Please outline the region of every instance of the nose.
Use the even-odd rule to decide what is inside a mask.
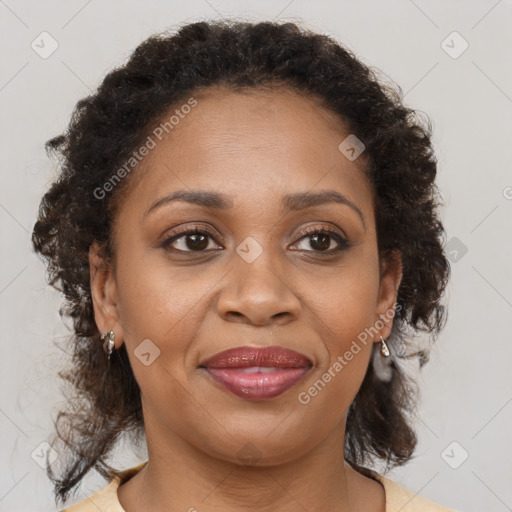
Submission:
[[[230,271],[226,277],[225,286],[220,292],[217,303],[219,315],[226,321],[251,324],[261,326],[268,326],[272,324],[284,325],[298,318],[301,305],[299,299],[293,290],[293,286],[286,278],[285,272],[276,263],[276,259],[271,254],[264,251],[255,261],[248,263],[238,256],[234,256],[235,261]]]

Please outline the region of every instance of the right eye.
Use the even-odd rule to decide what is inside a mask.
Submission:
[[[183,252],[187,253],[194,252],[204,252],[207,250],[216,250],[209,247],[209,239],[213,240],[214,235],[210,231],[203,227],[196,227],[192,228],[187,228],[179,233],[167,238],[162,242],[161,247],[167,250],[178,252]],[[182,247],[175,247],[177,242]]]

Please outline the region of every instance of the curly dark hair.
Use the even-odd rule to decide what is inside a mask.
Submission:
[[[59,157],[60,173],[42,199],[32,236],[33,248],[45,259],[49,283],[65,295],[60,314],[71,318],[75,330],[69,340],[72,360],[69,369],[58,373],[68,386],[69,400],[55,421],[55,440],[64,445],[58,452],[68,458],[57,476],[49,465],[47,472],[55,487],[56,502],[66,500],[92,468],[109,480],[116,472],[107,459],[123,434],[130,434],[134,446],[145,437],[139,385],[135,380],[124,344],[113,353],[108,367],[93,314],[88,253],[93,241],[100,245],[108,262],[112,256],[112,223],[128,183],[137,173],[136,169],[111,192],[99,198],[96,192],[134,152],[168,111],[193,93],[218,85],[233,91],[250,88],[286,87],[322,101],[323,106],[336,114],[365,145],[364,168],[374,195],[379,262],[399,251],[402,258],[402,278],[398,291],[393,331],[406,339],[405,328],[435,336],[445,325],[446,312],[441,300],[451,271],[441,245],[445,230],[436,213],[440,200],[435,180],[438,165],[431,143],[432,121],[422,121],[416,111],[404,106],[402,89],[377,78],[377,70],[367,66],[330,36],[318,34],[292,23],[225,21],[199,21],[182,26],[173,33],[157,33],[139,44],[125,64],[108,73],[96,92],[78,101],[66,131],[46,142],[46,151]],[[417,403],[411,384],[395,365],[390,382],[377,380],[371,362],[359,391],[347,414],[345,458],[359,472],[371,477],[374,471],[362,465],[375,460],[386,462],[386,469],[410,461],[418,439],[407,416]],[[421,352],[421,366],[428,360],[428,350]]]

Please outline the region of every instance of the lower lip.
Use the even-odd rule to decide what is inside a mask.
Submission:
[[[244,373],[240,369],[216,368],[204,368],[207,372],[215,381],[234,394],[240,397],[248,399],[265,399],[277,396],[289,389],[302,379],[309,371],[309,367],[302,368],[291,368],[281,369],[268,373]]]

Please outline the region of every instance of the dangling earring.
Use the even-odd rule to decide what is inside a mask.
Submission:
[[[381,340],[381,349],[380,349],[382,357],[390,357],[391,354],[390,353],[389,348],[382,336],[380,336]]]
[[[109,332],[101,335],[101,339],[103,342],[103,348],[105,353],[107,354],[108,360],[110,360],[110,355],[112,354],[114,346],[115,346],[115,335],[113,330],[110,330]]]
[[[373,369],[376,376],[380,381],[386,382],[390,382],[392,378],[392,366],[394,358],[390,351],[389,347],[381,335],[381,342],[380,349],[375,346],[372,359],[373,365]]]

